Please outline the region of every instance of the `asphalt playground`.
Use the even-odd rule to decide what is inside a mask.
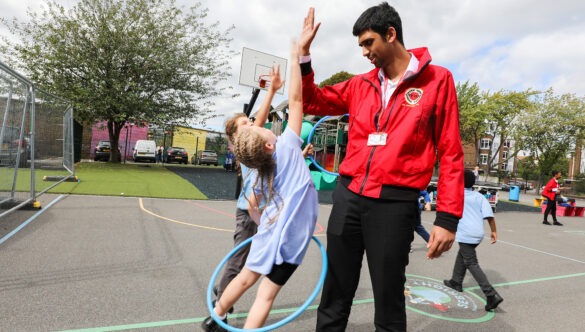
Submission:
[[[43,210],[18,212],[11,222],[23,226],[0,235],[0,331],[200,331],[199,325],[208,314],[205,295],[213,270],[232,247],[235,200],[204,200],[200,201],[96,196],[42,195]],[[416,235],[407,271],[406,298],[409,331],[583,331],[585,324],[583,309],[585,295],[585,217],[559,217],[564,227],[541,225],[542,215],[532,207],[531,195],[521,195],[521,202],[508,204],[522,206],[528,209],[499,209],[495,216],[500,240],[492,246],[486,239],[478,248],[479,263],[505,301],[493,312],[486,312],[484,296],[470,275],[465,278],[463,293],[458,293],[442,285],[442,280],[450,277],[457,247],[438,259],[426,260],[424,241]],[[293,312],[305,301],[316,286],[321,266],[321,257],[317,245],[312,241],[305,260],[278,297],[267,324],[275,323]],[[365,262],[360,283],[355,296],[347,331],[373,331],[373,297]],[[318,297],[303,313],[280,331],[314,331]],[[228,322],[241,328],[254,295],[253,290],[238,303]],[[320,206],[316,236],[326,245],[325,233],[331,205],[323,202]],[[430,229],[435,212],[423,212],[423,224]],[[508,201],[506,193],[501,193],[500,202]]]

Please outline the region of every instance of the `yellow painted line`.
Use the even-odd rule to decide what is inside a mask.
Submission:
[[[233,229],[228,229],[212,227],[195,224],[177,220],[165,217],[157,214],[149,210],[144,207],[142,198],[139,198],[140,209],[145,212],[153,216],[166,221],[175,223],[187,226],[211,230],[226,232],[233,232]],[[203,205],[191,202],[191,203],[198,207],[220,214],[231,217],[235,218],[235,215],[226,213],[222,211],[210,208]],[[323,233],[324,229],[318,222],[316,226],[317,231],[313,235],[321,237],[327,235]]]
[[[187,226],[193,227],[210,230],[226,232],[232,232],[235,230],[231,229],[226,229],[206,226],[185,222],[169,218],[159,215],[153,212],[148,210],[144,207],[142,198],[139,198],[139,203],[141,210],[153,216],[166,221],[175,223]]]

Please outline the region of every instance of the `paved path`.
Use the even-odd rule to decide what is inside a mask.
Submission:
[[[0,245],[0,331],[199,331],[198,325],[207,315],[204,297],[211,273],[232,246],[235,200],[198,201],[81,196],[63,196],[55,205],[45,210],[19,232]],[[423,240],[416,236],[407,272],[407,302],[409,331],[581,331],[585,323],[582,307],[585,290],[585,218],[560,217],[565,227],[540,225],[538,212],[497,212],[496,216],[500,240],[494,245],[485,242],[478,247],[479,260],[488,277],[505,300],[493,314],[483,311],[484,298],[472,277],[466,277],[463,293],[457,293],[443,287],[441,281],[450,276],[455,256],[455,249],[437,260],[426,260]],[[300,305],[314,287],[321,265],[317,249],[312,243],[305,261],[279,295],[269,322],[279,320]],[[367,267],[365,263],[347,331],[373,331],[373,300]],[[314,331],[316,313],[314,305],[281,331]],[[253,298],[247,295],[236,306],[236,314],[229,319],[232,324],[240,327]],[[319,238],[326,244],[324,235],[331,205],[321,204],[319,212]],[[435,216],[434,212],[423,212],[423,222],[428,229]]]

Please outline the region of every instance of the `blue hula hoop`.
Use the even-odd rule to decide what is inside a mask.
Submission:
[[[327,271],[328,260],[326,251],[321,242],[314,236],[311,237],[316,243],[321,251],[322,259],[322,265],[320,277],[315,288],[308,298],[295,312],[281,320],[273,324],[259,328],[253,329],[242,329],[231,326],[223,322],[214,311],[212,300],[213,287],[217,278],[223,267],[231,257],[243,247],[249,244],[252,240],[252,238],[247,239],[231,250],[223,259],[213,273],[209,284],[207,290],[206,298],[207,306],[212,318],[223,328],[233,332],[261,332],[273,330],[281,327],[289,323],[300,315],[315,299],[324,283]]]
[[[331,175],[335,176],[339,176],[339,173],[335,172],[328,171],[315,161],[312,155],[309,155],[309,158],[313,165],[322,172]],[[331,118],[331,116],[326,116],[322,118],[321,118],[313,127],[307,139],[307,141],[309,144],[312,140],[315,130],[322,122],[327,120]]]

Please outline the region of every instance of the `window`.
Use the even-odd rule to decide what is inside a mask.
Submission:
[[[502,158],[505,162],[508,158],[508,151],[504,151],[502,154]]]
[[[488,161],[488,155],[486,154],[481,154],[480,157],[480,164],[485,165],[487,165]]]
[[[481,139],[480,145],[480,149],[490,149],[491,147],[491,139]]]
[[[496,131],[497,127],[497,123],[494,122],[490,122],[488,125],[488,129],[490,133],[494,133]]]
[[[507,169],[507,163],[502,163],[501,165],[501,169],[502,171],[506,171]]]
[[[511,141],[509,140],[505,140],[503,144],[503,147],[506,148],[510,148],[511,146]]]

